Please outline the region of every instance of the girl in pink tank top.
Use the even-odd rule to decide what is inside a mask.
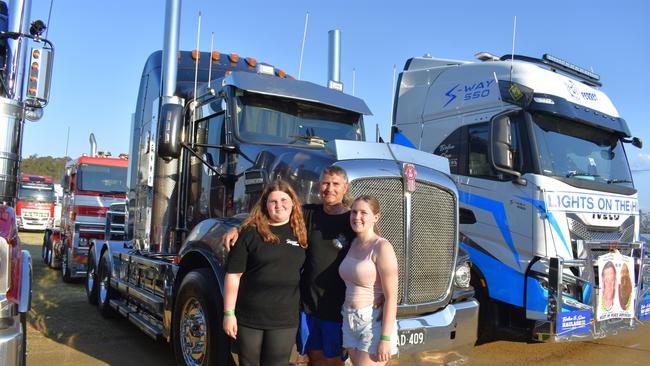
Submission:
[[[397,326],[396,321],[398,278],[398,269],[397,260],[392,245],[385,239],[379,236],[376,224],[379,219],[379,202],[373,196],[361,196],[355,200],[351,208],[350,225],[357,235],[339,268],[339,273],[346,285],[345,301],[342,309],[343,321],[343,345],[348,351],[354,366],[385,365],[397,351]]]

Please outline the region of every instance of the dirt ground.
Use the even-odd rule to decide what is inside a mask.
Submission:
[[[95,306],[88,304],[82,283],[66,284],[62,282],[58,271],[47,268],[41,258],[42,233],[20,233],[23,245],[32,254],[34,275],[32,308],[28,320],[28,365],[64,365],[75,366],[98,365],[174,365],[173,355],[168,343],[152,340],[124,318],[105,319],[100,316]],[[604,364],[623,365],[647,365],[650,361],[650,323],[635,331],[602,340],[559,344],[504,341],[492,342],[475,347],[469,359],[468,365],[583,365],[588,366]]]

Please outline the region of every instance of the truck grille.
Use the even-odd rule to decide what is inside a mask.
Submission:
[[[571,234],[571,238],[577,240],[579,239],[587,241],[601,241],[624,242],[632,242],[634,239],[634,215],[625,221],[619,228],[610,228],[606,229],[587,226],[576,217],[572,218],[570,217],[567,218],[569,225],[569,230]]]
[[[382,214],[379,224],[381,235],[391,242],[395,250],[399,267],[398,304],[408,304],[434,303],[445,300],[454,268],[454,255],[456,248],[456,202],[453,194],[439,187],[418,181],[416,183],[416,190],[412,193],[411,207],[406,207],[403,181],[399,178],[366,178],[354,180],[351,184],[350,193],[355,197],[364,194],[374,195],[380,202]],[[411,213],[411,240],[408,246],[406,242],[407,233],[406,216],[407,208]]]

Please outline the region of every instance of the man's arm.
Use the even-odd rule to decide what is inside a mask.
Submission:
[[[234,227],[230,229],[222,236],[221,242],[224,247],[225,247],[227,253],[228,252],[229,252],[236,242],[239,236],[239,233],[238,228]]]

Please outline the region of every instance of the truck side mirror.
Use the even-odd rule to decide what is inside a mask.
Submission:
[[[30,59],[28,66],[28,76],[26,96],[26,101],[29,107],[37,109],[43,108],[48,104],[52,77],[52,72],[54,52],[52,48],[45,47],[31,48]],[[28,115],[30,120],[34,121],[40,119],[42,113],[35,112]]]
[[[181,104],[171,103],[167,103],[162,105],[160,112],[158,124],[158,156],[164,159],[174,159],[179,157],[181,149],[180,140],[183,112],[183,107]]]
[[[497,167],[512,170],[514,165],[514,161],[511,150],[512,146],[512,140],[511,123],[510,118],[507,116],[497,116],[492,122],[491,136],[493,157],[494,163]]]
[[[514,158],[512,150],[513,145],[512,136],[512,129],[510,115],[512,113],[496,115],[491,121],[489,130],[490,142],[489,156],[492,166],[497,170],[515,176],[517,184],[526,185],[525,180],[521,178],[521,173],[514,170]]]

